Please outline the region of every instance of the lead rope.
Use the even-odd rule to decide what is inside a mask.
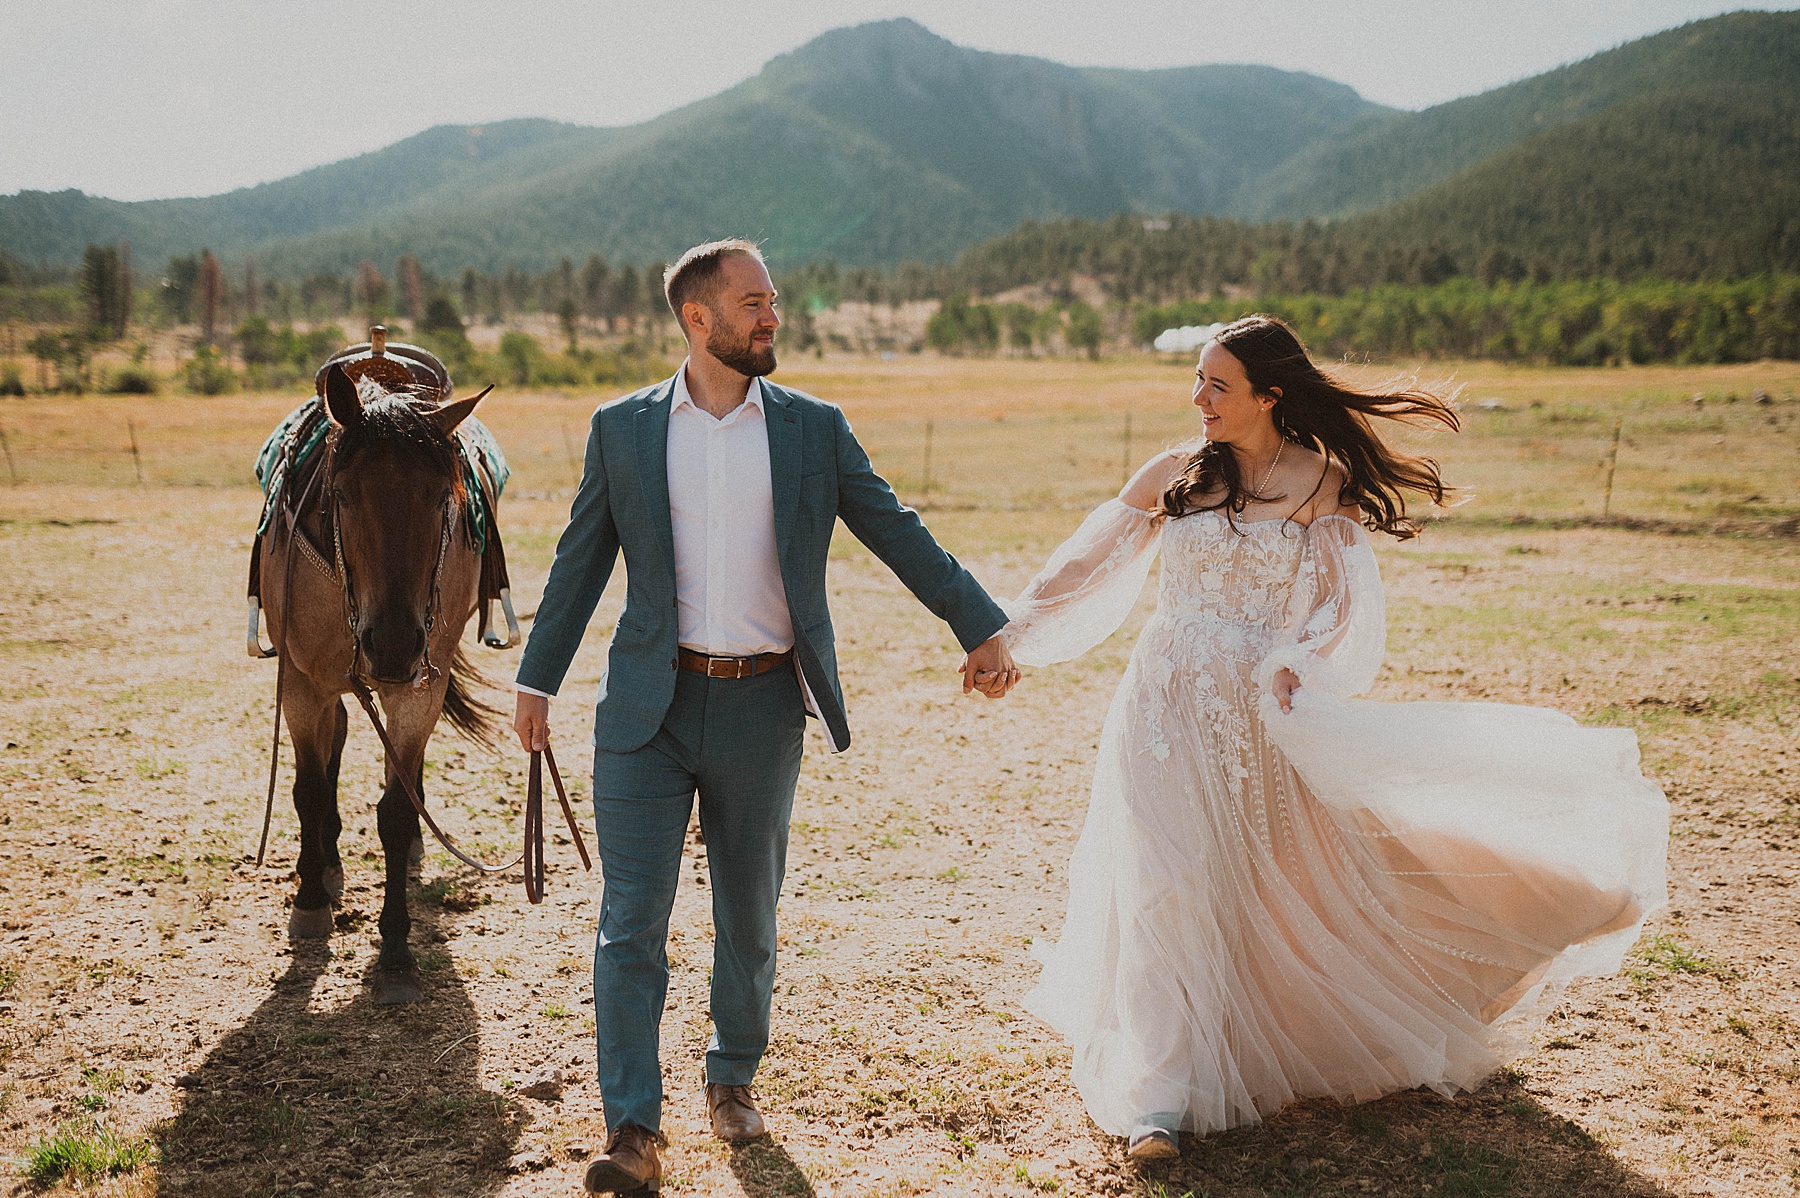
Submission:
[[[532,754],[524,823],[525,841],[520,857],[500,865],[485,864],[463,852],[438,825],[427,809],[411,777],[398,766],[398,756],[376,709],[372,694],[359,678],[348,676],[347,681],[383,744],[389,769],[400,782],[415,811],[442,846],[458,860],[484,874],[499,874],[521,864],[525,865],[525,883],[528,900],[534,904],[541,903],[544,887],[542,796],[541,775],[537,751]],[[593,867],[552,755],[546,747],[544,755],[549,758],[551,773],[565,817],[586,869]]]
[[[544,887],[542,770],[540,760],[547,765],[569,830],[583,862],[584,870],[591,871],[592,864],[570,804],[553,754],[547,742],[543,751],[531,751],[525,817],[525,886],[528,899],[533,905],[542,902]]]
[[[256,862],[259,869],[263,866],[272,822],[272,812],[278,770],[282,708],[286,660],[285,629],[293,608],[291,591],[292,565],[299,534],[298,527],[299,514],[317,486],[323,473],[323,468],[315,472],[296,504],[285,513],[288,543],[282,578],[283,614],[280,627],[276,634],[275,650],[278,662],[270,762],[264,815]],[[288,448],[288,464],[283,476],[282,487],[285,491],[291,479],[296,457],[297,437],[290,437]]]

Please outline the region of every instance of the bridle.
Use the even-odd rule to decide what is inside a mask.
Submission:
[[[352,581],[343,549],[342,516],[335,487],[336,451],[335,432],[324,450],[325,456],[319,471],[326,479],[322,501],[332,534],[335,575],[339,586],[346,624],[352,641],[352,663],[347,677],[356,681],[364,678],[358,610]],[[453,490],[446,494],[440,508],[440,536],[430,579],[430,587],[424,621],[424,652],[420,669],[411,682],[416,689],[423,689],[440,676],[441,672],[431,660],[431,641],[441,606],[441,573],[452,538],[456,506]]]
[[[336,431],[328,438],[323,458],[295,504],[284,512],[288,542],[283,570],[284,612],[272,655],[278,658],[274,725],[264,818],[256,863],[263,866],[271,824],[279,757],[282,703],[287,655],[284,633],[292,610],[291,578],[294,553],[301,536],[297,523],[307,503],[322,484],[321,510],[331,527],[335,573],[352,650],[351,666],[344,679],[382,742],[387,769],[398,780],[418,816],[447,853],[486,876],[503,873],[523,864],[526,895],[532,904],[542,903],[545,885],[543,830],[542,764],[547,762],[564,818],[586,870],[593,866],[550,747],[531,751],[524,819],[524,842],[521,855],[501,865],[485,864],[461,850],[430,814],[413,778],[401,770],[397,753],[364,676],[358,610],[343,546],[342,523],[335,489]],[[431,639],[441,607],[441,573],[452,537],[456,507],[453,492],[446,494],[440,509],[440,533],[424,621],[425,643],[421,667],[411,684],[421,690],[442,675],[431,659]],[[300,438],[290,435],[280,487],[285,488],[292,477]]]

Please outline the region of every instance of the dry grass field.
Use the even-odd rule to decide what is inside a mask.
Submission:
[[[1390,593],[1390,654],[1376,696],[1527,701],[1634,728],[1675,809],[1670,905],[1622,975],[1573,988],[1530,1057],[1460,1101],[1409,1092],[1361,1107],[1303,1104],[1256,1128],[1187,1143],[1173,1165],[1138,1171],[1084,1118],[1060,1044],[1018,1006],[1034,975],[1029,945],[1056,932],[1101,719],[1149,600],[1126,630],[1082,661],[1035,672],[1003,703],[958,695],[953,641],[853,539],[836,546],[831,583],[857,745],[834,758],[813,734],[796,809],[772,1050],[760,1078],[773,1136],[735,1151],[708,1139],[700,1093],[710,947],[703,845],[678,900],[666,1038],[670,1195],[1433,1195],[1790,1195],[1800,1191],[1800,746],[1800,364],[1568,371],[1432,364],[1422,377],[1462,382],[1467,432],[1420,437],[1474,496],[1416,541],[1379,550]],[[242,655],[242,582],[258,501],[247,463],[292,396],[0,400],[0,548],[7,574],[0,659],[0,1185],[8,1193],[517,1196],[577,1193],[582,1160],[602,1145],[588,974],[599,887],[565,842],[552,845],[549,900],[530,908],[516,881],[485,881],[433,851],[416,879],[415,936],[431,997],[420,1007],[374,1009],[366,991],[379,897],[375,739],[353,725],[341,789],[349,885],[330,945],[287,945],[295,821],[282,796],[270,866],[253,868],[275,667]],[[1136,458],[1195,432],[1183,363],[803,360],[779,377],[844,404],[880,467],[990,589],[1011,594]],[[516,469],[501,515],[523,612],[533,609],[567,505],[591,396],[501,393],[483,407]],[[512,844],[524,791],[524,758],[441,736],[427,769],[427,793],[454,831],[496,856]],[[566,770],[585,799],[586,721],[620,587],[615,581],[554,714]],[[1607,454],[1622,419],[1614,494],[1602,519]],[[496,681],[509,677],[516,655],[475,651]]]

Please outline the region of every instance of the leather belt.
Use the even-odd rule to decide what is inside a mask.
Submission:
[[[719,656],[700,653],[683,647],[678,649],[678,662],[681,669],[719,679],[739,679],[757,676],[790,664],[793,658],[793,650],[744,656]]]

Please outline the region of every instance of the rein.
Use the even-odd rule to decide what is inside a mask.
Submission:
[[[541,904],[545,887],[543,831],[542,757],[547,763],[563,814],[586,870],[593,866],[550,748],[531,752],[524,820],[524,842],[521,855],[501,865],[485,864],[461,850],[430,814],[413,779],[400,769],[398,755],[363,678],[358,613],[342,542],[342,521],[329,480],[335,477],[335,445],[327,444],[324,458],[295,505],[284,514],[289,539],[283,574],[284,613],[272,655],[278,658],[274,724],[265,811],[256,864],[263,866],[271,824],[279,757],[282,702],[286,659],[285,630],[293,599],[286,585],[291,578],[301,511],[325,478],[321,503],[332,507],[326,516],[331,525],[335,570],[352,647],[352,665],[344,680],[366,714],[383,746],[385,760],[416,812],[443,848],[462,863],[486,875],[502,874],[523,863],[526,894],[530,903]],[[439,545],[433,568],[425,624],[425,650],[421,670],[411,685],[423,689],[442,674],[430,658],[430,642],[441,604],[440,577],[452,536],[454,500],[448,496],[442,506]],[[288,448],[289,470],[284,479],[290,478],[298,438],[291,438]]]
[[[417,813],[444,849],[466,865],[484,874],[498,874],[524,863],[526,894],[532,905],[542,902],[545,874],[543,836],[542,758],[546,759],[564,816],[586,869],[591,870],[591,862],[551,750],[531,751],[526,805],[524,813],[524,846],[520,856],[502,865],[485,864],[463,852],[439,826],[426,807],[411,777],[400,770],[397,755],[375,705],[373,695],[361,679],[352,674],[346,680],[382,742],[388,763]]]

